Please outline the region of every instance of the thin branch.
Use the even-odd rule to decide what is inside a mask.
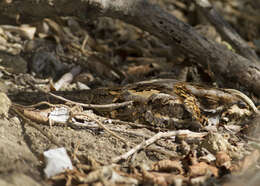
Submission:
[[[112,111],[119,108],[132,105],[133,103],[133,101],[128,101],[120,103],[115,103],[99,105],[93,104],[88,104],[76,102],[65,98],[61,96],[56,95],[50,92],[46,92],[41,89],[37,87],[33,84],[30,82],[26,82],[28,83],[33,87],[39,91],[49,95],[55,98],[63,101],[72,104],[84,107],[85,108],[94,109],[100,111]]]
[[[120,103],[105,104],[101,105],[90,104],[86,104],[73,101],[65,98],[61,96],[56,95],[50,92],[46,93],[45,91],[45,93],[50,95],[56,98],[69,103],[72,104],[73,104],[87,108],[92,109],[106,111],[110,111],[123,107],[128,106],[133,104],[133,101],[128,101]]]
[[[217,30],[225,40],[231,44],[238,53],[247,58],[251,60],[258,61],[258,58],[254,50],[253,51],[243,38],[241,38],[239,34],[230,26],[216,10],[208,0],[193,0],[197,7],[204,15],[210,22],[210,23],[214,25]]]
[[[100,127],[102,128],[110,134],[120,140],[124,143],[125,143],[126,146],[128,146],[128,145],[127,141],[123,138],[119,136],[108,128],[101,122],[97,119],[93,117],[88,114],[83,114],[79,113],[81,114],[76,114],[72,115],[72,117],[79,116],[83,116],[87,117],[91,120],[95,121],[99,126]]]
[[[185,136],[191,138],[201,138],[207,135],[207,133],[206,132],[200,133],[193,132],[188,130],[177,130],[179,131],[161,132],[157,133],[157,134],[145,141],[144,141],[133,148],[129,151],[125,153],[120,156],[116,157],[112,159],[112,162],[115,163],[121,160],[126,160],[127,158],[135,153],[140,150],[148,146],[158,140],[162,138],[168,138],[173,136],[180,135]]]

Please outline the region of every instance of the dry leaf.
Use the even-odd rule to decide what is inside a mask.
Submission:
[[[158,162],[157,161],[154,165],[153,163],[152,171],[153,170],[160,172],[160,171],[167,172],[176,172],[177,170],[177,174],[183,174],[184,172],[183,168],[182,167],[182,162],[178,160],[162,160]]]
[[[207,174],[208,170],[209,171],[216,177],[218,177],[218,169],[215,167],[204,162],[200,162],[200,163],[193,165],[189,166],[189,175],[192,177],[202,176]]]
[[[231,160],[230,156],[225,152],[221,151],[217,153],[216,156],[216,165],[219,167],[226,167],[224,168],[229,169],[231,166]]]

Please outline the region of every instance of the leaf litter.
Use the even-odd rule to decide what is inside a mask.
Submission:
[[[47,92],[54,90],[68,91],[120,86],[149,79],[168,78],[205,84],[210,88],[215,83],[209,72],[203,70],[184,57],[173,48],[168,46],[153,36],[143,31],[119,21],[105,18],[94,21],[84,22],[71,18],[64,17],[56,20],[45,19],[35,25],[17,27],[5,25],[0,27],[0,51],[6,52],[0,56],[2,61],[9,60],[16,65],[1,64],[0,88],[3,92],[1,120],[2,132],[1,149],[6,150],[1,153],[4,160],[0,165],[2,171],[11,171],[13,176],[17,169],[20,175],[28,175],[32,173],[33,177],[18,177],[26,182],[36,182],[43,185],[47,184],[54,185],[155,185],[195,185],[207,183],[222,184],[231,184],[238,177],[243,184],[248,180],[253,186],[256,182],[259,168],[259,136],[257,132],[259,114],[250,98],[245,98],[239,103],[232,105],[216,117],[213,112],[219,114],[221,106],[208,109],[203,105],[197,105],[200,110],[212,120],[211,125],[204,128],[203,124],[197,124],[195,115],[186,127],[182,121],[180,126],[175,126],[174,130],[146,125],[151,120],[130,120],[131,116],[125,116],[120,109],[137,103],[130,101],[120,102],[124,93],[113,90],[109,92],[114,96],[111,102],[104,96],[104,102],[101,96],[98,104],[90,104],[64,99],[62,104],[54,104],[48,101],[53,95]],[[73,170],[68,170],[47,180],[42,175],[44,164],[42,157],[43,152],[56,146],[66,147],[73,164]],[[18,92],[45,92],[46,102],[39,102],[35,105],[27,106],[32,103],[15,104],[15,98],[9,112],[10,102],[5,95],[14,95]],[[163,7],[184,21],[192,23],[192,19],[186,15],[188,10],[195,15],[195,11],[187,4],[180,1],[173,2],[158,1]],[[153,95],[160,93],[162,105],[170,104],[161,92],[153,89],[143,91],[137,90],[128,90],[134,95],[158,101]],[[207,104],[215,105],[217,101],[211,98],[211,93],[215,94],[213,87],[207,94],[193,93],[196,97],[191,101],[194,102],[207,96],[208,100]],[[236,99],[241,98],[236,91],[226,90],[226,94]],[[186,110],[183,116],[185,120],[189,116],[189,105],[183,105]],[[151,113],[158,118],[168,118],[151,109]],[[237,7],[232,2],[228,4],[234,12]],[[247,33],[240,27],[240,32],[252,37],[253,33]],[[229,12],[225,12],[226,19],[230,18]],[[18,69],[24,69],[20,75]],[[240,25],[236,22],[232,23],[236,26]],[[244,17],[243,24],[248,20]],[[219,35],[214,38],[219,41]],[[117,119],[119,113],[123,115]],[[14,160],[18,163],[11,164]],[[186,104],[188,100],[182,100]],[[17,60],[18,55],[21,59]]]

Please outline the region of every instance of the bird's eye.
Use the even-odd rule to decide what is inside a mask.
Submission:
[[[242,101],[238,101],[237,104],[239,107],[240,108],[246,108],[247,106],[247,104],[246,103]]]

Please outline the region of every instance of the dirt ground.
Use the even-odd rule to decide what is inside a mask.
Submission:
[[[16,116],[14,116],[9,119],[0,119],[1,131],[1,144],[0,148],[1,158],[0,164],[1,170],[1,178],[0,185],[45,185],[49,183],[43,180],[44,177],[43,170],[45,166],[42,153],[49,149],[55,148],[55,146],[38,131],[26,124],[20,122]],[[62,126],[52,126],[51,132],[58,140],[69,152],[74,152],[76,143],[80,145],[77,154],[80,157],[92,157],[98,162],[105,165],[110,163],[112,158],[120,155],[128,150],[126,145],[103,131],[96,131],[85,129],[74,129]],[[148,152],[148,155],[145,151],[138,153],[132,166],[142,163],[147,164],[151,164],[153,160],[157,160],[162,158],[159,154]],[[142,142],[143,138],[135,136],[123,135],[125,139],[133,144],[137,144]],[[147,134],[147,135],[152,133],[146,129],[136,129],[132,131],[135,133]],[[114,124],[110,126],[117,128]],[[42,127],[49,129],[49,126]]]

